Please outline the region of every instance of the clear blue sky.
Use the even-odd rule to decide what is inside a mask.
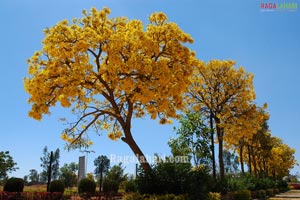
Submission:
[[[164,11],[168,16],[170,21],[176,22],[186,32],[191,34],[195,41],[190,47],[197,52],[197,57],[205,61],[212,59],[232,59],[255,75],[254,81],[258,104],[268,103],[271,116],[269,123],[273,135],[281,137],[287,144],[296,149],[296,157],[299,161],[300,139],[299,129],[300,119],[300,108],[299,104],[300,94],[299,84],[300,64],[300,0],[288,1],[298,3],[298,9],[294,12],[262,12],[259,7],[263,0],[249,0],[245,1],[235,0],[221,1],[211,0],[204,1],[196,0],[50,0],[0,0],[0,16],[1,20],[0,43],[1,78],[0,119],[1,126],[0,133],[0,151],[9,150],[20,169],[11,175],[22,177],[29,173],[30,168],[40,170],[40,157],[45,144],[50,150],[61,149],[61,164],[79,161],[77,157],[85,154],[76,151],[69,152],[63,149],[65,143],[59,138],[64,125],[57,120],[61,117],[70,116],[68,110],[60,108],[51,109],[53,115],[47,116],[40,122],[27,117],[27,113],[31,106],[27,104],[28,95],[24,91],[22,79],[27,75],[27,58],[31,56],[35,50],[41,49],[41,42],[43,38],[43,29],[55,25],[58,21],[75,17],[80,18],[82,9],[109,7],[112,12],[111,16],[126,16],[130,19],[139,19],[146,23],[150,14],[155,11]],[[176,133],[172,130],[175,125],[161,126],[155,121],[146,119],[133,121],[133,131],[135,138],[145,154],[150,155],[157,153],[161,155],[169,154],[168,140]],[[96,144],[90,149],[96,152],[88,155],[88,171],[93,171],[93,161],[96,156],[113,154],[124,155],[132,155],[131,151],[127,145],[121,141],[115,142],[109,140],[106,135],[98,136],[90,134]],[[128,172],[134,173],[133,166],[127,165]],[[278,4],[283,1],[277,0]],[[299,171],[297,167],[294,172]]]

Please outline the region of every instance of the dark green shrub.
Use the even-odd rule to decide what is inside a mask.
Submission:
[[[153,169],[151,173],[145,173],[141,168],[136,181],[138,190],[142,194],[171,194],[171,193],[176,195],[179,194],[185,194],[189,188],[188,183],[191,166],[189,163],[183,163],[162,162],[155,164],[152,169]]]
[[[253,199],[257,199],[258,197],[258,192],[256,191],[250,191],[251,195],[252,200]]]
[[[113,193],[116,194],[118,193],[119,185],[117,181],[111,180],[106,180],[108,179],[104,180],[103,185],[103,191],[106,195],[107,194]]]
[[[63,194],[65,189],[65,186],[63,181],[61,180],[55,180],[51,182],[49,188],[51,193],[55,192],[59,192]]]
[[[232,199],[235,200],[251,200],[251,198],[250,191],[248,190],[239,190],[241,191],[236,191],[231,194],[232,195]]]
[[[277,181],[276,185],[278,189],[279,188],[280,191],[286,191],[288,189],[288,185],[287,181],[282,180],[278,181]]]
[[[272,189],[267,189],[266,191],[266,195],[270,197],[273,197],[274,195],[274,190]]]
[[[274,188],[273,191],[274,194],[279,194],[279,189],[278,188]]]
[[[207,169],[203,168],[198,168],[189,172],[189,176],[188,185],[189,186],[188,193],[190,199],[193,200],[207,200],[208,198],[208,194],[210,190],[210,186],[212,181],[210,176],[208,173]]]
[[[81,179],[78,185],[78,191],[80,194],[85,193],[95,193],[96,185],[95,181],[88,178],[85,178]]]
[[[10,192],[23,192],[24,186],[24,180],[20,178],[16,178],[12,177],[14,178],[9,178],[6,182],[4,186],[3,191]]]
[[[210,191],[213,192],[217,192],[223,194],[227,194],[229,190],[228,188],[228,184],[227,180],[224,180],[219,179],[215,180]]]
[[[262,179],[258,179],[256,180],[255,189],[258,190],[264,190],[275,187],[276,185],[276,184],[273,180],[266,178]]]
[[[227,187],[228,191],[248,190],[253,190],[255,187],[255,179],[253,177],[249,176],[244,176],[246,177],[238,177],[228,178],[227,181]]]
[[[129,180],[125,182],[125,192],[128,193],[133,192],[137,192],[137,186],[135,181],[133,180]]]
[[[174,200],[175,196],[174,194],[165,194],[167,195],[163,195],[157,196],[157,200]]]
[[[257,193],[257,197],[260,198],[265,198],[266,196],[266,191],[264,190],[258,190]]]

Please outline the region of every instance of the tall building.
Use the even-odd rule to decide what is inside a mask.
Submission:
[[[79,162],[78,167],[79,165],[78,174],[78,181],[80,181],[83,177],[84,179],[86,175],[86,171],[85,167],[86,169],[85,165],[86,167],[85,162],[85,156],[80,156],[79,158]]]

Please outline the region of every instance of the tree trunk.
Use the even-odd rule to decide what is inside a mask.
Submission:
[[[49,164],[47,178],[47,192],[51,191],[50,190],[50,186],[51,180],[52,169],[53,155],[53,151],[51,151],[50,155],[50,159]]]
[[[102,191],[102,187],[103,177],[103,173],[101,169],[100,174],[99,186],[99,190],[100,194]]]
[[[225,172],[223,156],[223,138],[224,134],[223,130],[219,127],[218,128],[219,124],[219,120],[216,120],[216,127],[218,139],[219,145],[219,158],[220,174],[220,178],[222,183],[225,179]]]
[[[257,171],[257,161],[256,163],[257,159],[256,161],[256,156],[254,152],[253,147],[251,147],[251,151],[253,160],[254,172],[255,177],[257,177],[258,176]]]
[[[248,166],[249,170],[249,174],[252,175],[251,161],[251,154],[250,149],[250,145],[248,145],[248,159],[249,165]]]
[[[219,159],[220,173],[220,177],[221,181],[225,180],[225,171],[223,157],[223,140],[219,141]]]
[[[128,144],[131,149],[137,158],[141,165],[143,169],[146,173],[150,173],[152,171],[151,167],[143,153],[136,143],[132,136],[130,129],[124,129],[125,137],[122,138],[122,142],[123,141]]]
[[[243,144],[240,143],[239,155],[240,157],[240,162],[242,174],[243,177],[245,173],[244,171],[244,167],[243,154]]]
[[[215,153],[214,138],[214,132],[213,119],[212,112],[210,112],[210,123],[211,139],[211,144],[212,162],[213,174],[213,178],[216,179],[216,168]]]

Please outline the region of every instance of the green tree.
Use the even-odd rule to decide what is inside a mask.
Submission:
[[[56,180],[59,175],[59,166],[60,150],[57,148],[55,152],[48,152],[48,149],[46,145],[43,150],[43,155],[40,159],[42,163],[41,164],[41,168],[42,166],[43,170],[41,174],[42,176],[46,176],[47,178],[44,177],[42,178],[47,180],[47,191],[49,191],[49,186],[51,182],[51,180]]]
[[[231,152],[228,150],[224,150],[223,155],[224,160],[224,164],[225,172],[228,173],[236,173],[238,171],[239,161],[238,157],[234,154],[236,153]]]
[[[181,124],[180,128],[176,129],[177,138],[172,138],[168,143],[171,148],[172,154],[175,156],[189,156],[193,161],[194,166],[200,166],[202,163],[207,165],[211,163],[210,140],[210,131],[205,124],[201,114],[193,112],[189,112],[180,118],[180,124]]]
[[[122,163],[120,163],[117,165],[112,166],[110,170],[107,173],[104,180],[103,187],[103,191],[106,192],[111,192],[108,190],[112,190],[113,192],[117,192],[121,183],[127,179],[127,174],[124,174],[124,168],[122,167]]]
[[[29,172],[28,178],[30,182],[30,184],[38,184],[39,182],[39,174],[37,170],[35,169],[31,169]]]
[[[99,190],[100,194],[102,191],[103,175],[104,175],[108,172],[110,165],[110,161],[107,156],[101,155],[102,156],[98,156],[94,161],[94,164],[96,168],[95,169],[95,173],[98,178],[99,176]]]
[[[9,155],[9,151],[1,151],[0,154],[0,184],[3,179],[7,178],[7,174],[19,168],[16,167],[17,163],[15,163],[12,157],[12,156]]]
[[[65,187],[73,187],[77,182],[77,174],[76,176],[78,169],[78,164],[74,163],[76,162],[71,162],[73,163],[67,164],[65,163],[60,169],[60,178],[64,183]]]

